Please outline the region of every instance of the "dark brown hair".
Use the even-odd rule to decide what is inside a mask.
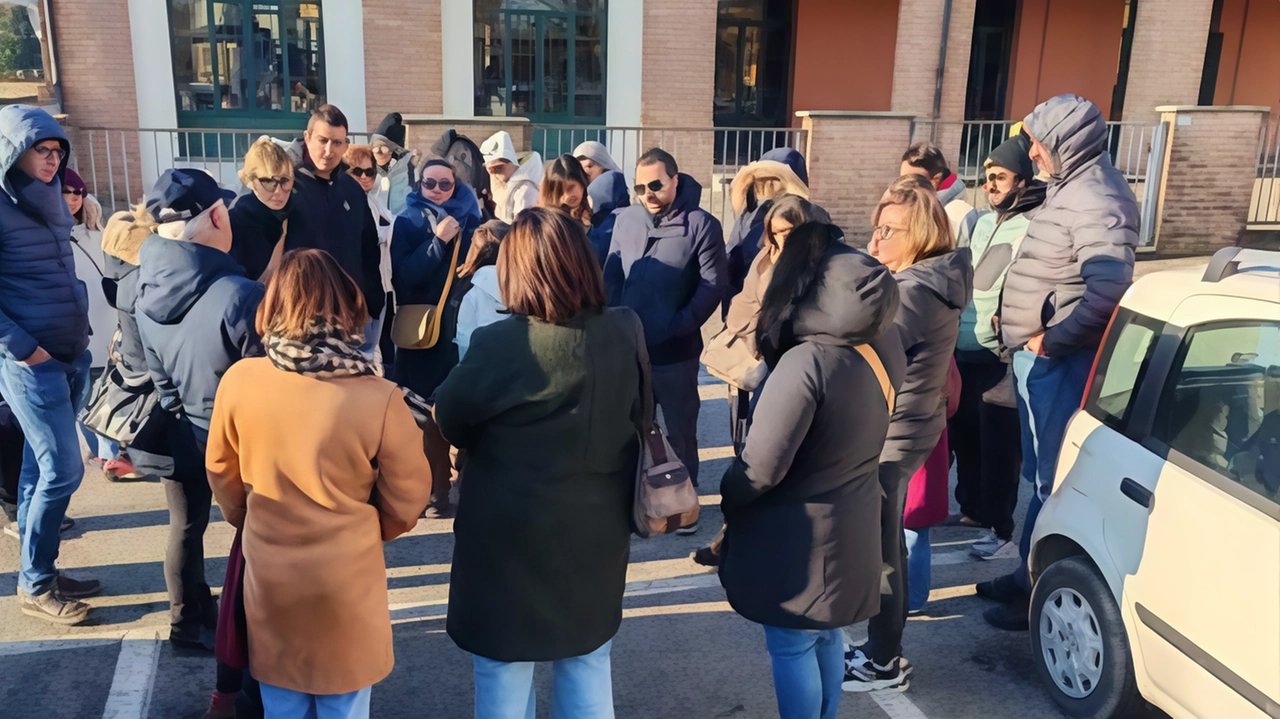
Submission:
[[[312,130],[316,122],[323,122],[334,127],[340,127],[345,130],[349,130],[349,126],[348,121],[344,113],[334,105],[326,103],[320,106],[313,111],[308,121],[307,130]]]
[[[267,286],[265,295],[259,306],[256,318],[256,328],[259,336],[273,335],[296,341],[305,341],[312,333],[313,324],[317,319],[330,322],[341,333],[349,337],[362,333],[369,317],[363,294],[353,280],[329,253],[315,249],[296,249],[285,253]]]
[[[641,167],[656,164],[662,164],[668,176],[672,177],[676,177],[678,173],[678,166],[674,157],[669,153],[664,150],[655,147],[648,150],[637,159],[637,167]]]
[[[941,174],[944,179],[951,173],[944,156],[939,148],[927,142],[919,142],[910,146],[903,155],[901,161],[917,168],[924,169],[928,174],[930,179],[937,175]]]
[[[496,265],[502,240],[507,236],[511,226],[499,220],[490,220],[479,226],[473,234],[470,248],[463,264],[457,271],[458,276],[464,278],[473,276],[478,269],[487,266]]]
[[[602,273],[594,250],[588,241],[584,226],[560,210],[544,208],[528,208],[518,215],[501,247],[498,260],[499,283],[503,302],[511,312],[538,318],[550,323],[561,323],[575,317],[582,309],[600,311],[606,305]]]
[[[561,209],[587,226],[591,226],[592,212],[587,192],[590,182],[579,160],[570,154],[563,154],[548,164],[540,189],[539,206]],[[582,200],[577,208],[570,208],[561,204],[561,199],[569,182],[577,182],[582,188]]]

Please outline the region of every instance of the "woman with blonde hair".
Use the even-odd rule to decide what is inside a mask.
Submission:
[[[218,387],[206,458],[210,485],[226,520],[241,531],[245,570],[243,588],[252,674],[259,680],[266,716],[282,719],[309,717],[367,717],[371,687],[389,674],[394,663],[383,544],[412,529],[431,494],[421,434],[405,392],[385,379],[359,348],[368,313],[361,290],[329,254],[311,248],[285,253],[255,317],[268,356],[239,361],[227,371]]]
[[[881,595],[879,614],[869,621],[867,643],[853,650],[846,660],[846,691],[863,692],[889,688],[906,689],[912,665],[902,657],[901,640],[908,610],[903,515],[908,483],[937,444],[946,423],[946,402],[943,394],[959,331],[959,317],[972,295],[973,272],[968,248],[956,250],[949,220],[929,181],[918,175],[904,175],[891,184],[873,213],[873,236],[868,251],[895,274],[901,303],[895,321],[907,358],[906,375],[897,399],[880,459],[879,479],[883,493],[881,512],[881,548],[889,593]]]
[[[233,239],[230,254],[244,268],[246,277],[265,282],[269,277],[267,270],[279,262],[290,211],[294,177],[294,163],[284,148],[267,136],[262,136],[251,145],[244,158],[244,165],[238,174],[241,183],[248,188],[249,192],[236,198],[229,207],[229,213]]]
[[[592,227],[592,211],[587,196],[587,189],[590,182],[578,159],[569,154],[563,154],[548,164],[540,187],[539,207],[559,209],[565,212],[588,228]]]

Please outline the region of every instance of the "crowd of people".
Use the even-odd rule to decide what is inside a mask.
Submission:
[[[1138,221],[1134,196],[1107,156],[1105,119],[1093,103],[1069,94],[1042,103],[982,165],[990,212],[975,211],[938,147],[914,144],[873,212],[870,246],[858,250],[810,197],[804,157],[780,147],[742,169],[730,187],[736,220],[728,233],[701,205],[703,187],[661,148],[639,155],[631,182],[603,144],[590,141],[545,163],[501,131],[478,145],[450,129],[426,154],[408,148],[401,116],[390,114],[366,146],[349,142],[347,118],[332,104],[315,110],[300,141],[260,138],[245,154],[238,198],[200,169],[167,169],[138,206],[107,219],[69,163],[71,143],[44,110],[16,104],[0,109],[0,395],[0,500],[21,554],[18,593],[22,614],[68,626],[89,620],[99,581],[62,574],[55,565],[68,505],[84,474],[80,437],[112,481],[162,477],[171,517],[165,564],[173,645],[217,655],[217,678],[207,717],[368,717],[371,690],[394,665],[383,544],[411,530],[420,517],[456,517],[446,630],[473,657],[477,719],[533,719],[533,663],[553,662],[552,717],[613,717],[610,650],[621,621],[642,430],[656,405],[672,449],[697,485],[700,368],[729,383],[735,455],[720,480],[724,528],[693,560],[716,567],[732,608],[763,627],[783,719],[834,719],[842,693],[907,689],[912,669],[902,646],[906,620],[929,600],[929,527],[948,521],[986,530],[970,551],[982,559],[1011,554],[1020,477],[1034,486],[1015,573],[978,585],[994,627],[1027,630],[1029,537],[1053,478],[1059,444],[1109,317],[1131,280]],[[219,602],[205,575],[204,538],[213,500],[236,531]],[[843,628],[869,619],[867,643],[849,647]],[[954,459],[960,515],[948,516],[948,473]],[[704,347],[703,327],[715,315],[725,327]]]

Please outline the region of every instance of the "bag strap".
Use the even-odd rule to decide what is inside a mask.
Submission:
[[[869,365],[873,371],[879,383],[890,414],[894,412],[896,401],[896,393],[879,356],[871,346],[866,344],[861,344],[854,347]]]
[[[655,412],[652,386],[651,365],[644,336],[642,323],[634,312],[628,310],[637,347],[637,361],[640,371],[640,388],[643,405],[640,430],[647,439],[653,426]]]
[[[452,284],[456,273],[456,269],[462,238],[462,229],[460,224],[458,235],[453,238],[453,250],[450,264],[443,291],[436,310],[433,314],[429,335],[432,347],[438,341],[444,308],[449,296]]]

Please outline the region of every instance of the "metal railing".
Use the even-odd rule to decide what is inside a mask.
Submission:
[[[717,217],[726,228],[732,224],[734,216],[730,194],[730,183],[742,167],[761,158],[766,152],[783,147],[793,148],[803,155],[807,150],[807,131],[799,128],[687,128],[597,127],[536,125],[532,129],[531,147],[542,154],[544,160],[549,160],[560,154],[569,153],[581,142],[593,140],[603,143],[627,177],[628,185],[632,184],[636,159],[647,150],[656,147],[666,150],[675,157],[682,171],[692,176],[704,186],[701,207]]]
[[[1280,225],[1280,134],[1274,126],[1264,126],[1260,134],[1259,157],[1255,182],[1253,187],[1247,225],[1252,228],[1263,229],[1274,229]]]

